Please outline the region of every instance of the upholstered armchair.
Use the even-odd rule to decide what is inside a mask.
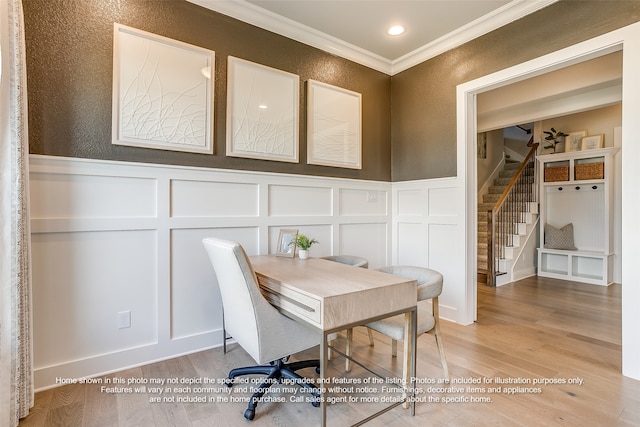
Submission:
[[[314,395],[319,396],[315,386],[295,372],[306,367],[319,369],[319,360],[288,362],[289,356],[320,344],[320,333],[297,322],[283,315],[265,299],[260,290],[256,275],[243,248],[237,243],[215,238],[204,238],[203,243],[212,263],[220,290],[224,312],[224,329],[259,365],[232,369],[225,382],[229,387],[233,386],[234,378],[242,375],[261,374],[267,377],[251,397],[244,417],[249,420],[253,420],[259,399],[264,395],[274,379],[291,379]],[[313,406],[319,406],[319,401],[313,401]]]

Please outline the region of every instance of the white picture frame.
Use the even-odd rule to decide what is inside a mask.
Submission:
[[[565,139],[565,152],[573,152],[581,150],[581,146],[582,138],[587,136],[588,132],[586,130],[577,131],[569,132]]]
[[[229,56],[228,60],[226,156],[299,163],[299,76],[294,74],[238,58]]]
[[[279,234],[278,245],[276,249],[276,256],[288,257],[292,258],[295,256],[296,246],[293,242],[298,233],[298,229],[281,229]]]
[[[582,138],[581,147],[581,151],[594,149],[603,148],[604,142],[604,134],[597,134],[595,135],[587,136]]]
[[[362,94],[310,79],[307,83],[308,104],[307,109],[307,164],[357,169],[362,169]]]
[[[213,116],[214,85],[211,80],[215,62],[215,52],[210,50],[119,24],[114,22],[112,133],[112,144],[147,148],[210,154],[214,152],[214,123]]]

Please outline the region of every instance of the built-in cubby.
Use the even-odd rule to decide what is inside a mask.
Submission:
[[[614,158],[617,148],[605,148],[574,152],[543,155],[538,156],[540,191],[540,246],[538,250],[538,275],[599,285],[607,285],[613,282],[613,176]],[[545,239],[545,223],[555,228],[555,239]],[[571,244],[565,245],[570,237],[568,224],[572,224],[573,232],[573,250]]]

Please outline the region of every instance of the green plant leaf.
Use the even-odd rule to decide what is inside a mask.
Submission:
[[[298,247],[299,249],[303,250],[307,250],[315,243],[319,243],[315,238],[311,238],[311,239],[306,236],[302,234],[297,234],[296,236],[291,243]]]

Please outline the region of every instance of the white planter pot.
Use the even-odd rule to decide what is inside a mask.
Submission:
[[[300,249],[298,253],[299,258],[305,260],[303,259],[307,259],[309,255],[308,252],[309,252],[308,250],[304,250]]]

